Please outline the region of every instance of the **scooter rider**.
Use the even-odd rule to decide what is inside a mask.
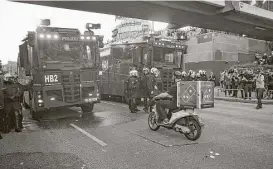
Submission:
[[[18,116],[18,121],[19,119],[18,124],[20,129],[23,129],[23,123],[22,125],[23,116],[22,111],[23,95],[25,90],[29,89],[29,86],[27,85],[23,85],[18,82],[18,77],[15,77],[14,82],[15,86],[17,86],[19,90],[16,97],[15,98],[15,103],[14,103],[18,109],[18,110],[19,111],[14,113],[19,113]]]
[[[157,120],[158,124],[162,124],[165,125],[169,123],[169,119],[167,117],[166,109],[167,109],[171,110],[176,108],[177,98],[177,84],[175,84],[179,81],[181,81],[181,74],[183,74],[179,71],[175,71],[173,78],[175,83],[174,84],[167,92],[159,94],[160,95],[155,96],[154,100],[155,99],[161,99],[156,102],[156,110],[158,114],[158,118]],[[163,119],[162,123],[161,121],[160,123],[160,119]]]

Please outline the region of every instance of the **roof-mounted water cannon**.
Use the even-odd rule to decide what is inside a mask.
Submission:
[[[93,29],[101,29],[101,24],[99,24],[87,23],[86,25],[86,29],[90,30]]]
[[[40,21],[40,25],[45,26],[49,26],[51,24],[50,19],[43,19],[41,20]]]

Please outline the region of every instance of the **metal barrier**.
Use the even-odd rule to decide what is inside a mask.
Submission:
[[[268,99],[272,99],[273,97],[271,98],[270,97],[272,94],[273,96],[273,90],[265,90],[265,92],[263,93],[265,93],[263,97],[265,99],[267,96],[267,100]]]
[[[226,89],[220,88],[218,89],[217,90],[217,96],[220,96],[220,89],[221,91],[222,92],[229,91],[233,91],[232,92],[236,90],[238,92],[239,91],[243,91],[244,93],[244,89]],[[238,93],[237,96],[238,98]]]
[[[217,94],[218,98],[220,95],[220,91],[223,92],[228,91],[226,92],[230,91],[234,92],[232,91],[237,91],[237,96],[236,96],[238,99],[238,93],[239,91],[243,91],[243,94],[245,94],[245,93],[244,89],[228,89],[221,88],[217,89]],[[267,97],[267,99],[271,99],[269,98],[272,93],[273,95],[273,90],[265,90],[264,93],[265,93],[263,97],[263,98]],[[256,92],[255,93],[256,95]]]

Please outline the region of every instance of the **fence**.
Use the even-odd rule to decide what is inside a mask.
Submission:
[[[244,89],[228,89],[220,88],[218,89],[217,90],[217,94],[216,94],[219,98],[220,94],[220,90],[222,92],[228,91],[226,92],[231,91],[232,91],[233,94],[233,91],[237,91],[237,95],[236,96],[238,99],[238,95],[239,91],[243,91],[243,97],[245,96],[245,92]],[[263,94],[263,98],[266,99],[271,99],[272,97],[270,98],[271,95],[273,95],[273,90],[268,90],[266,88]],[[256,91],[255,93],[255,98],[256,96]]]

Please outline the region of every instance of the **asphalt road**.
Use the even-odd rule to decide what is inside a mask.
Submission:
[[[27,111],[24,111],[24,129],[22,133],[15,133],[3,134],[4,139],[0,140],[0,169],[19,169],[23,168],[32,169],[47,169],[51,168],[62,169],[88,169],[86,168],[113,169],[133,168],[148,169],[159,168],[180,169],[184,168],[189,169],[251,169],[266,169],[273,168],[273,142],[272,123],[273,105],[264,105],[263,109],[257,111],[254,104],[228,102],[220,101],[216,101],[215,108],[212,108],[198,111],[204,120],[206,126],[199,140],[195,142],[188,141],[183,135],[166,129],[160,129],[155,132],[148,129],[147,120],[148,115],[141,111],[136,114],[129,113],[126,105],[120,103],[108,102],[104,102],[95,105],[94,113],[83,116],[79,108],[57,110],[48,114],[39,122],[31,120]]]

